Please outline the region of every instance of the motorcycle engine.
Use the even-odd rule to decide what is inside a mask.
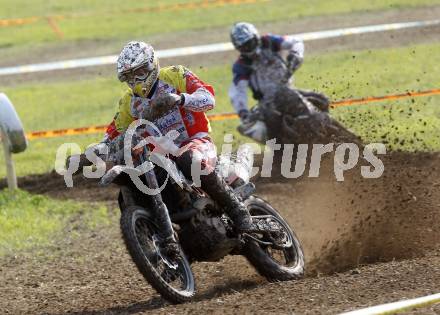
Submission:
[[[228,237],[227,222],[224,222],[221,218],[210,216],[204,211],[200,211],[186,223],[182,224],[179,233],[179,241],[184,251],[192,261],[218,261],[227,255],[236,248],[240,243],[238,239]]]

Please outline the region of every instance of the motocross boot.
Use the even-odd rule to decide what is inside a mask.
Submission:
[[[233,221],[235,229],[240,233],[246,232],[252,230],[252,219],[248,210],[238,198],[231,187],[224,181],[222,177],[218,175],[216,171],[214,171],[207,175],[201,176],[202,189],[217,203],[224,209],[226,213]]]
[[[237,129],[241,134],[246,135],[246,132],[252,127],[254,123],[251,118],[248,110],[241,110],[238,115],[239,115],[241,124],[237,127]]]
[[[258,142],[263,143],[267,140],[267,128],[265,122],[262,121],[260,116],[259,109],[250,111],[244,110],[240,111],[239,115],[241,123],[236,129],[243,135],[251,138]]]
[[[237,129],[240,133],[241,134],[250,138],[260,143],[264,143],[267,139],[267,129],[266,125],[263,121],[257,120],[258,121],[254,121],[246,123],[243,122],[240,126],[237,127]]]

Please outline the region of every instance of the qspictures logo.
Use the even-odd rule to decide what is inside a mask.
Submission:
[[[163,136],[160,131],[153,123],[147,120],[140,119],[133,122],[124,134],[111,141],[91,145],[85,152],[85,156],[93,165],[82,168],[84,177],[104,180],[109,170],[106,162],[111,161],[118,172],[125,172],[139,190],[147,194],[152,195],[159,193],[165,186],[170,177],[181,186],[182,179],[173,157],[178,157],[188,149],[188,144],[184,146],[179,146],[180,133],[174,129]],[[360,148],[356,143],[300,144],[278,144],[275,139],[270,139],[262,146],[252,143],[241,144],[237,150],[237,154],[244,162],[249,179],[259,174],[260,177],[271,177],[274,166],[274,158],[277,153],[282,157],[280,167],[281,175],[286,178],[294,179],[305,175],[307,161],[310,161],[307,177],[319,177],[323,156],[332,152],[333,160],[333,170],[336,181],[344,181],[344,173],[356,167],[361,160],[369,164],[360,167],[361,177],[373,179],[381,177],[384,172],[384,165],[379,156],[386,154],[386,146],[381,143],[372,143]],[[56,172],[63,176],[67,187],[73,187],[73,176],[80,170],[80,159],[71,159],[67,166],[66,161],[69,155],[79,155],[82,151],[77,143],[65,143],[58,148],[56,155],[55,166]],[[168,175],[162,186],[156,189],[151,189],[143,183],[141,177],[153,170],[156,165],[165,169]],[[196,186],[200,186],[200,177],[207,174],[208,170],[202,166],[199,159],[194,159],[191,163],[191,179]],[[233,154],[233,134],[225,134],[220,154],[223,160],[230,159]],[[226,177],[238,164],[237,163],[223,163],[220,173]],[[201,152],[207,159],[217,159],[217,151]],[[253,165],[255,155],[263,155],[261,168]],[[138,156],[143,155],[144,159]]]

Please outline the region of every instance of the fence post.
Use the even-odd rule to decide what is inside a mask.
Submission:
[[[12,158],[12,153],[11,153],[8,141],[7,134],[2,130],[4,129],[0,128],[2,141],[3,145],[4,155],[7,173],[7,178],[8,188],[13,190],[18,188],[17,184],[17,180],[15,170],[14,164]]]
[[[14,166],[12,158],[12,153],[19,153],[24,151],[27,147],[27,142],[21,122],[10,100],[4,93],[0,93],[0,132],[4,150],[5,161],[7,172],[7,180],[9,189],[17,189],[17,180]]]

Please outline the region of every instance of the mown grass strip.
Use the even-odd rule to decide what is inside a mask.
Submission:
[[[225,26],[241,20],[253,22],[265,22],[287,20],[311,16],[339,14],[375,10],[379,11],[398,8],[434,5],[439,4],[433,0],[362,0],[349,2],[342,0],[327,1],[323,0],[293,1],[275,0],[260,2],[245,1],[240,3],[224,1],[222,5],[200,5],[179,11],[169,10],[155,11],[151,9],[158,6],[183,7],[187,1],[178,1],[174,0],[154,2],[144,10],[140,6],[138,1],[132,0],[125,1],[122,9],[120,1],[114,0],[105,1],[101,0],[85,1],[68,0],[60,2],[37,0],[31,2],[24,0],[0,0],[0,5],[4,19],[22,18],[27,16],[40,17],[66,15],[77,15],[75,19],[59,19],[57,25],[64,35],[62,40],[67,41],[133,38],[191,30]],[[34,24],[14,26],[12,32],[9,28],[0,28],[0,46],[7,47],[17,45],[30,47],[36,43],[56,42],[60,41],[59,37],[52,32],[45,20]],[[120,12],[120,14],[105,15],[100,12]],[[132,13],[130,11],[123,8],[135,8]]]

